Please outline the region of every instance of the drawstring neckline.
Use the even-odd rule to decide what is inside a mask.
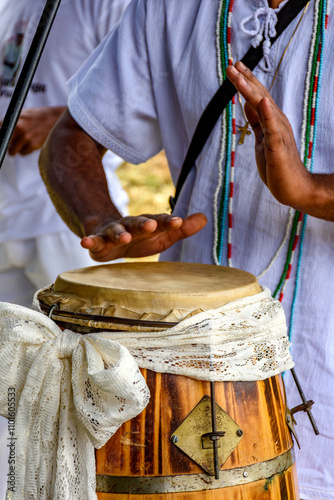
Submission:
[[[260,62],[260,66],[263,71],[268,72],[272,69],[269,56],[270,56],[270,51],[271,43],[270,38],[276,36],[277,13],[283,6],[287,0],[280,4],[278,8],[274,9],[270,7],[266,2],[264,6],[259,8],[251,15],[244,18],[240,23],[240,28],[243,33],[253,37],[251,44],[254,48],[258,47],[263,40],[263,61]],[[251,27],[247,29],[246,25],[251,23]]]

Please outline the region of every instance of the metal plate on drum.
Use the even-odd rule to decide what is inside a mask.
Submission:
[[[215,470],[213,452],[213,443],[203,435],[210,434],[212,430],[211,407],[211,397],[205,396],[197,405],[170,437],[173,444],[177,447],[210,475],[215,475]],[[235,421],[215,402],[216,410],[216,418],[217,432],[223,434],[218,443],[218,455],[219,467],[220,469],[238,445],[243,436],[243,432]]]

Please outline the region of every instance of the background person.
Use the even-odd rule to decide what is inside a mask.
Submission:
[[[119,19],[127,2],[119,0],[82,0],[68,1],[64,0],[60,7],[42,58],[35,75],[6,157],[0,173],[0,300],[30,306],[35,290],[52,282],[61,271],[91,265],[92,261],[82,249],[56,212],[48,196],[38,170],[38,161],[39,150],[51,129],[63,111],[67,97],[67,81],[115,24]],[[0,0],[0,32],[4,54],[1,75],[0,108],[3,117],[19,74],[18,69],[9,84],[6,65],[9,41],[20,39],[20,67],[24,60],[45,4],[43,0],[33,2]],[[109,153],[104,160],[111,196],[121,212],[126,213],[127,197],[115,173],[122,160]],[[73,166],[80,160],[81,149],[75,150],[69,147],[67,151]]]
[[[62,0],[42,57],[35,75],[6,157],[0,173],[0,300],[30,307],[36,290],[54,281],[58,274],[65,270],[94,264],[88,253],[80,247],[78,238],[68,229],[59,216],[50,200],[38,170],[38,160],[39,150],[51,129],[65,108],[67,97],[66,82],[119,20],[126,5],[127,0]],[[0,119],[4,116],[45,4],[45,0],[0,0],[0,50],[2,65],[0,69]],[[122,160],[111,153],[103,159],[111,196],[121,212],[126,214],[128,198],[119,181],[115,172]],[[0,418],[0,464],[6,463],[7,420]],[[5,497],[7,478],[7,467],[2,465],[0,475],[0,499]],[[67,152],[74,168],[82,152],[79,146],[78,151],[69,147]]]

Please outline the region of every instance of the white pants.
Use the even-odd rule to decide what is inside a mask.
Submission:
[[[81,247],[79,238],[68,230],[60,232],[43,235],[27,240],[13,240],[0,244],[0,301],[31,307],[34,293],[39,289],[54,282],[59,273],[72,269],[99,264],[89,257],[88,251]],[[0,500],[4,500],[6,491],[8,466],[7,460],[8,452],[7,441],[8,443],[7,419],[0,417]]]

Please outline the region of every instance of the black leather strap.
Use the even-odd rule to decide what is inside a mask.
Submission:
[[[190,171],[194,165],[205,144],[224,109],[235,94],[236,90],[232,83],[227,78],[213,97],[204,111],[199,121],[188,150],[177,183],[174,197],[170,197],[170,205],[173,211],[182,188]],[[284,5],[277,15],[278,20],[276,26],[276,36],[270,39],[272,44],[274,43],[289,24],[306,5],[309,0],[291,0]],[[263,49],[261,43],[257,48],[251,47],[242,59],[242,61],[250,70],[254,69],[263,57]]]

